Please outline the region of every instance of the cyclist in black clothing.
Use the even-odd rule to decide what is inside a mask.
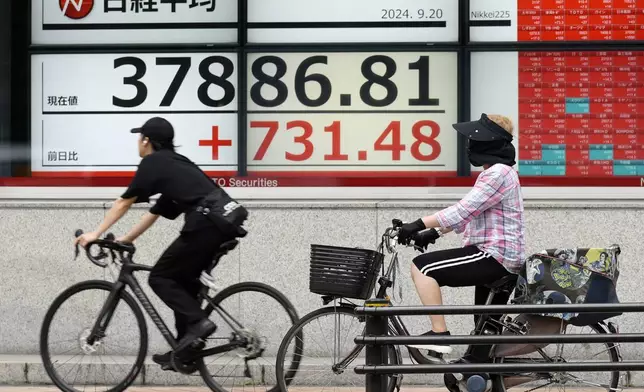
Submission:
[[[217,250],[222,243],[240,236],[221,229],[205,215],[194,210],[202,199],[217,189],[217,185],[197,166],[187,158],[175,152],[173,127],[166,119],[156,117],[150,119],[140,128],[132,129],[131,133],[139,133],[138,148],[142,159],[130,185],[108,212],[100,226],[93,232],[84,234],[75,240],[83,246],[97,239],[122,217],[134,203],[147,203],[152,195],[161,194],[160,198],[134,227],[117,241],[131,243],[151,226],[161,216],[173,220],[182,213],[185,213],[185,223],[178,238],[167,248],[149,274],[149,284],[155,293],[174,311],[178,345],[177,353],[187,348],[186,352],[204,347],[200,339],[204,339],[216,331],[216,325],[210,321],[197,300],[200,287],[199,277],[202,271],[210,266]],[[153,360],[167,370],[173,369],[170,363],[170,352],[160,355],[154,355]]]

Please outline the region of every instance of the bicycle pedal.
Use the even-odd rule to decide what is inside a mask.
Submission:
[[[188,375],[193,373],[197,371],[198,369],[197,365],[193,362],[189,358],[184,360],[184,359],[178,356],[173,352],[171,355],[171,360],[169,365],[172,366],[172,369],[177,372]]]
[[[176,372],[176,369],[170,364],[164,364],[160,366],[163,371],[171,371]]]
[[[449,392],[461,392],[460,388],[459,387],[459,381],[454,374],[449,373],[445,373],[447,374],[444,374],[444,383]]]

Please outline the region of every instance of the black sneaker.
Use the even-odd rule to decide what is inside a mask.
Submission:
[[[152,357],[153,362],[157,363],[163,370],[176,371],[172,365],[171,360],[171,356],[172,350],[164,354],[154,354]],[[195,355],[205,347],[205,343],[201,342],[194,343],[187,348],[182,351],[182,357],[189,358],[194,355]]]
[[[409,347],[415,348],[421,350],[428,350],[428,355],[433,358],[441,360],[443,359],[443,355],[452,353],[452,347],[448,345],[424,344],[410,344]],[[427,336],[436,335],[441,336],[450,335],[449,331],[438,333],[433,331],[429,331],[419,336]]]
[[[181,356],[181,352],[187,349],[191,346],[199,345],[201,339],[205,339],[209,336],[216,331],[217,327],[213,322],[206,318],[199,322],[189,327],[187,332],[177,344],[175,351]]]
[[[171,351],[168,352],[164,354],[154,354],[152,357],[153,362],[154,362],[161,366],[162,370],[169,370],[174,371],[176,370],[172,367],[170,358],[171,356]]]

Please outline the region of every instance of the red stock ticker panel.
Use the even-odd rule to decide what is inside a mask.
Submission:
[[[519,54],[519,153],[520,173],[525,176],[607,177],[644,176],[644,76],[644,52],[625,51],[595,52],[525,52]]]
[[[517,41],[603,41],[644,40],[644,0],[518,0],[517,4],[518,32]]]

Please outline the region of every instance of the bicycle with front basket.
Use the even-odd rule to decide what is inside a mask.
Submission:
[[[88,386],[112,392],[123,391],[135,382],[143,367],[148,347],[148,330],[141,306],[173,350],[178,343],[152,304],[134,275],[138,271],[151,271],[151,266],[134,263],[132,259],[136,249],[134,245],[116,242],[112,233],[86,245],[86,256],[96,265],[103,268],[121,268],[116,281],[90,280],[78,283],[61,292],[51,305],[44,318],[40,338],[40,351],[46,372],[57,387],[66,392],[78,392],[77,385],[83,390]],[[203,342],[205,347],[190,357],[182,356],[181,361],[172,353],[172,365],[175,371],[187,375],[198,372],[205,383],[211,390],[220,392],[248,386],[254,390],[278,391],[277,387],[267,371],[272,372],[275,361],[266,359],[274,354],[283,332],[298,321],[297,312],[289,300],[275,288],[259,282],[242,282],[220,289],[210,273],[222,257],[237,246],[238,240],[232,240],[221,245],[211,267],[200,276],[201,287],[198,297],[202,307],[218,326],[217,331]],[[92,294],[64,314],[65,305],[72,303],[79,294]],[[241,320],[247,316],[259,317],[257,324]],[[258,297],[242,300],[236,297],[241,294],[259,295]],[[57,318],[70,325],[55,329]],[[240,367],[231,368],[231,363],[235,360],[241,361]],[[110,348],[116,349],[113,357],[106,354]],[[293,360],[290,371],[294,372],[298,363]],[[80,359],[76,367],[72,367],[73,359]],[[124,340],[121,344],[115,343],[111,338]],[[92,248],[99,248],[98,254],[92,254]],[[207,344],[214,341],[222,342],[212,346]],[[90,321],[79,321],[85,315]],[[268,308],[272,302],[278,307]],[[233,316],[235,310],[242,314]],[[77,230],[76,237],[83,231]],[[272,338],[275,346],[270,345]]]
[[[311,245],[310,287],[312,292],[322,295],[323,307],[313,311],[302,317],[286,334],[280,346],[276,361],[278,384],[282,391],[315,385],[321,382],[328,386],[355,387],[355,391],[364,391],[364,379],[355,375],[350,366],[358,360],[364,362],[364,345],[354,344],[354,337],[364,335],[364,316],[355,314],[355,308],[363,305],[354,300],[365,300],[371,298],[377,281],[376,298],[389,301],[388,289],[394,286],[398,263],[397,236],[403,221],[394,219],[392,227],[387,228],[376,251],[362,249],[315,245]],[[520,373],[493,375],[484,380],[484,385],[468,384],[470,376],[445,374],[444,381],[450,392],[493,389],[499,392],[524,385],[528,391],[556,384],[566,385],[575,384],[587,389],[594,387],[611,391],[618,387],[620,374],[616,371],[607,371],[607,378],[598,380],[599,373],[581,373],[592,379],[586,380],[569,373]],[[496,333],[511,334],[544,333],[565,333],[568,325],[561,320],[530,315],[492,317],[484,315],[478,317],[472,335]],[[563,349],[559,343],[553,353],[546,350],[553,347],[530,345],[469,346],[466,354],[480,354],[482,349],[490,362],[505,363],[564,362]],[[491,289],[485,304],[491,304],[495,296],[502,292],[511,294],[515,289],[517,275],[509,275],[485,287]],[[400,316],[389,317],[388,330],[390,335],[411,336]],[[602,347],[595,355],[606,354],[611,362],[620,362],[619,344],[599,343]],[[405,346],[413,364],[436,364],[418,349]],[[602,322],[589,326],[591,332],[600,334],[617,333],[617,327],[613,322]],[[394,365],[404,363],[400,346],[387,346],[389,364]],[[390,375],[387,390],[391,392],[401,387],[403,375]],[[574,351],[575,357],[593,350],[588,349],[589,344],[584,344],[581,349]],[[292,372],[288,366],[292,357],[298,364],[296,373]],[[385,251],[391,256],[386,270],[383,261]],[[310,327],[310,331],[304,334],[307,338],[306,344],[301,340],[304,329]],[[308,339],[321,337],[321,343],[311,344]],[[313,354],[302,353],[305,348],[312,349]],[[332,352],[324,355],[319,352],[328,348]],[[349,376],[344,380],[338,380],[340,375]],[[295,380],[295,376],[303,376],[304,380]],[[348,326],[349,330],[344,334],[341,330]],[[320,375],[327,371],[327,378]]]

